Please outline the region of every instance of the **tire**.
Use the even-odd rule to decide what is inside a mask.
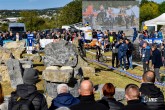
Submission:
[[[99,61],[102,62],[106,62],[107,61],[107,57],[102,55],[99,57]]]
[[[82,51],[82,56],[85,57],[86,57],[86,51],[84,47],[81,51]]]

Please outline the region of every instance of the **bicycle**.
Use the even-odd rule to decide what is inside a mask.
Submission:
[[[107,62],[107,57],[105,56],[101,53],[101,49],[100,46],[96,46],[96,60],[100,62]]]
[[[86,51],[84,47],[80,47],[79,45],[78,50],[78,52],[81,57],[86,57]]]

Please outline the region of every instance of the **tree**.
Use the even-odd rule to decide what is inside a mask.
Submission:
[[[159,5],[157,3],[153,2],[147,2],[149,3],[144,3],[140,8],[140,24],[145,21],[148,20],[152,19],[158,16],[159,16]]]
[[[1,25],[0,30],[4,32],[8,31],[8,25],[9,24],[5,23]]]
[[[26,29],[32,31],[37,30],[41,30],[42,25],[46,24],[45,23],[45,20],[39,17],[37,12],[33,11],[24,11],[20,13],[21,19],[20,18],[19,22],[25,23],[26,27]]]
[[[160,14],[165,13],[165,1],[163,2],[159,5],[159,8]]]
[[[150,2],[147,0],[141,0],[140,6],[141,5],[142,6],[144,4]]]
[[[62,8],[57,16],[57,20],[59,20],[55,22],[58,22],[58,26],[61,27],[63,25],[68,25],[80,22],[82,22],[82,0],[75,0],[71,2]]]

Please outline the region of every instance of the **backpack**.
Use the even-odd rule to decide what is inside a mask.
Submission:
[[[35,93],[34,93],[27,99],[22,99],[21,97],[17,96],[16,101],[15,99],[12,107],[11,110],[35,110],[35,108],[32,102],[33,100],[38,94],[36,91]]]

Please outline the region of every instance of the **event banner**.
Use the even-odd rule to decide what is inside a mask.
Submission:
[[[82,3],[83,3],[82,7],[83,23],[89,23],[89,25],[93,28],[91,29],[102,30],[110,30],[117,31],[122,30],[132,35],[133,31],[133,27],[135,27],[138,31],[139,29],[139,0],[83,0]]]

